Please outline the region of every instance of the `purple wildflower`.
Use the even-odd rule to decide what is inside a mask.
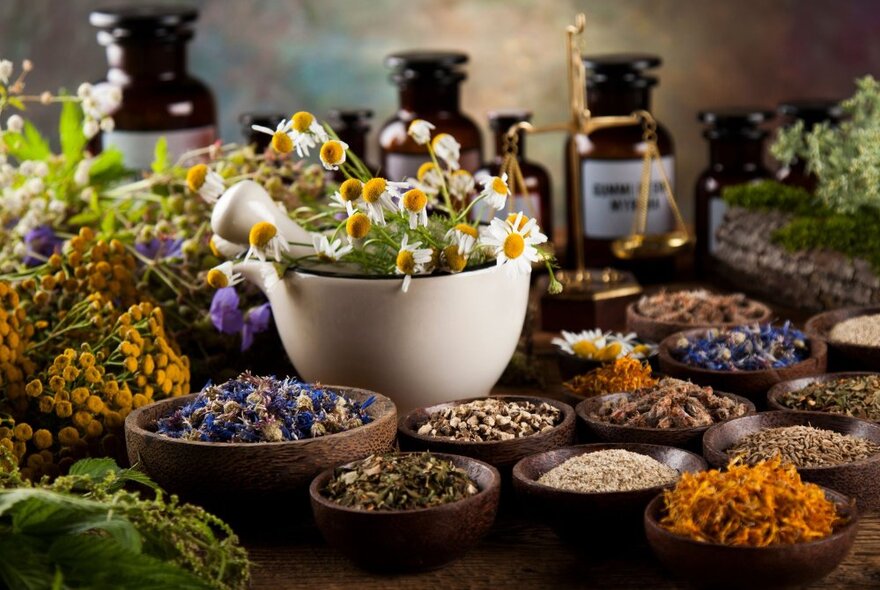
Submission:
[[[268,329],[271,318],[271,305],[268,303],[252,308],[247,312],[242,329],[242,341],[241,350],[246,351],[252,346],[255,334],[262,333]]]
[[[46,225],[42,225],[26,232],[24,239],[26,251],[23,261],[26,266],[36,266],[43,263],[54,253],[59,252],[63,241],[54,232],[50,226]]]
[[[135,245],[135,249],[143,256],[152,260],[167,258],[182,258],[182,246],[183,240],[169,237],[154,238],[147,242],[140,242]]]
[[[239,309],[239,297],[233,287],[226,287],[217,290],[213,298],[210,308],[210,314],[213,324],[218,331],[225,334],[235,334],[242,330],[244,322],[242,313]]]

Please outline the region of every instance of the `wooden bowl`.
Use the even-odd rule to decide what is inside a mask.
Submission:
[[[567,447],[530,456],[518,462],[513,469],[513,485],[524,506],[531,508],[537,517],[548,523],[561,538],[572,543],[603,545],[611,541],[616,544],[642,539],[642,518],[645,506],[661,490],[674,484],[630,491],[586,493],[563,490],[538,483],[538,479],[545,473],[574,456],[610,449],[621,449],[650,456],[660,462],[683,472],[694,472],[706,469],[707,465],[703,458],[693,453],[672,447],[632,443],[602,443]]]
[[[612,424],[592,418],[591,414],[599,409],[604,402],[630,399],[634,393],[615,393],[586,399],[575,407],[576,412],[582,431],[592,438],[607,442],[626,442],[675,447],[701,452],[701,440],[704,433],[711,426],[665,429],[628,426]],[[755,414],[756,410],[755,405],[748,399],[732,394],[715,391],[716,395],[730,398],[747,406],[747,415]]]
[[[294,441],[251,443],[202,442],[171,438],[155,432],[157,420],[192,401],[197,394],[167,399],[133,410],[125,420],[125,435],[129,460],[140,467],[165,490],[204,506],[224,516],[244,514],[264,506],[271,509],[273,514],[295,504],[296,494],[301,495],[305,506],[305,493],[314,476],[329,467],[355,460],[390,448],[395,437],[397,412],[394,403],[387,397],[364,390],[332,386],[326,388],[362,402],[374,394],[377,400],[366,409],[373,422],[341,433]]]
[[[584,374],[589,372],[613,361],[607,363],[602,361],[581,358],[557,348],[555,354],[561,378],[564,381],[570,380],[576,376]],[[656,371],[659,365],[658,358],[658,353],[656,349],[653,353],[646,358],[640,360],[647,360],[653,369]]]
[[[371,570],[389,572],[430,570],[440,567],[462,556],[483,537],[493,524],[497,512],[500,495],[500,474],[495,468],[483,462],[468,457],[435,453],[435,456],[450,460],[457,466],[465,470],[480,490],[477,494],[455,502],[427,508],[395,511],[391,510],[370,511],[345,507],[323,496],[322,491],[334,473],[333,469],[325,470],[313,480],[309,489],[315,521],[325,540],[358,566]]]
[[[838,380],[836,379],[873,375],[880,375],[880,373],[864,372],[841,372],[837,373],[830,373],[786,381],[776,384],[768,391],[767,398],[768,409],[782,411],[807,411],[819,413],[835,413],[816,410],[805,410],[797,408],[791,408],[783,404],[781,400],[784,395],[790,392],[798,391],[813,383],[823,383]],[[874,422],[880,422],[880,420],[871,420]]]
[[[398,440],[402,450],[411,451],[428,451],[461,455],[483,461],[499,469],[504,476],[509,476],[511,468],[521,459],[533,454],[570,445],[575,442],[575,413],[573,408],[567,404],[555,400],[531,396],[501,395],[493,398],[509,402],[525,401],[537,404],[546,403],[559,409],[562,414],[562,421],[550,430],[529,436],[502,441],[475,442],[417,434],[418,429],[429,419],[430,414],[465,403],[486,398],[472,398],[416,409],[403,416],[399,421]]]
[[[855,539],[860,515],[855,502],[847,496],[825,488],[826,497],[837,505],[839,513],[848,519],[836,528],[829,537],[811,542],[763,547],[741,547],[696,541],[670,532],[659,524],[665,510],[663,495],[659,494],[648,505],[644,513],[644,527],[648,542],[658,559],[671,574],[692,586],[715,589],[772,588],[802,587],[822,579],[839,566],[849,552]]]
[[[870,440],[880,445],[880,425],[868,421],[841,415],[812,412],[782,411],[773,411],[739,418],[711,427],[703,436],[703,454],[711,466],[720,468],[726,466],[730,459],[727,450],[748,434],[769,428],[802,425],[829,430]],[[877,484],[880,479],[880,452],[864,460],[833,466],[805,468],[797,468],[803,479],[840,492],[856,499],[862,512],[880,509],[880,488]]]
[[[675,348],[676,342],[683,337],[690,339],[706,335],[706,329],[695,329],[676,333],[669,336],[660,343],[659,358],[661,371],[669,376],[692,381],[698,384],[712,387],[721,391],[729,391],[748,398],[761,410],[766,402],[766,392],[775,384],[784,381],[824,373],[827,365],[827,349],[823,340],[810,338],[807,341],[811,356],[800,362],[783,368],[746,371],[725,371],[705,369],[688,365],[674,358],[671,351]]]
[[[656,342],[660,342],[669,336],[675,333],[688,330],[715,328],[727,328],[742,324],[744,322],[708,324],[698,324],[679,322],[666,322],[647,317],[638,312],[638,300],[628,305],[626,309],[626,330],[637,334],[640,339]],[[761,316],[746,323],[766,323],[771,320],[773,313],[771,309],[764,304],[750,299],[761,312]]]
[[[804,330],[812,337],[825,341],[828,347],[835,366],[842,365],[846,368],[876,368],[880,362],[880,347],[873,347],[835,342],[828,338],[831,329],[837,324],[850,318],[867,315],[880,314],[880,306],[872,306],[868,307],[852,307],[823,312],[812,316],[805,324]]]

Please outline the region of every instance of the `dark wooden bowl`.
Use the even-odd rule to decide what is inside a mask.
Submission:
[[[197,394],[166,399],[132,411],[125,420],[125,435],[129,460],[136,464],[168,492],[177,494],[234,520],[238,513],[252,512],[265,505],[274,515],[295,504],[297,495],[302,495],[302,505],[306,506],[306,490],[314,476],[329,467],[355,460],[390,448],[395,437],[397,417],[396,407],[389,398],[365,390],[332,386],[325,387],[361,402],[374,394],[377,400],[366,410],[374,420],[368,424],[345,432],[297,441],[254,443],[199,442],[172,438],[155,433],[157,420],[168,415],[181,406],[193,400]]]
[[[538,483],[538,479],[545,473],[574,456],[610,449],[621,449],[650,456],[658,461],[683,472],[694,472],[706,469],[707,465],[703,458],[693,453],[672,447],[632,443],[602,443],[568,447],[533,455],[518,462],[513,469],[513,485],[524,506],[528,507],[539,519],[548,523],[561,538],[573,543],[602,545],[612,542],[619,544],[642,538],[642,518],[645,506],[666,485],[634,491],[587,493],[562,490]]]
[[[848,365],[854,368],[876,368],[880,362],[880,347],[873,347],[841,343],[829,340],[828,336],[832,328],[837,324],[850,318],[867,315],[880,314],[880,306],[872,306],[868,307],[852,307],[823,312],[812,316],[805,324],[805,332],[812,337],[825,341],[836,364]]]
[[[709,324],[696,324],[680,322],[666,322],[647,317],[638,312],[638,301],[628,304],[626,311],[626,330],[637,334],[640,339],[656,342],[660,342],[672,334],[686,330],[716,328],[727,328],[742,324],[742,322]],[[766,323],[771,320],[773,313],[769,307],[762,303],[752,300],[762,312],[760,316],[747,323]]]
[[[781,398],[787,393],[800,390],[813,383],[822,383],[844,378],[871,375],[880,375],[880,373],[866,372],[841,372],[837,373],[829,373],[782,382],[775,385],[768,391],[767,398],[767,405],[770,410],[789,411],[809,411],[819,413],[833,413],[816,410],[805,410],[788,407],[781,402]],[[880,422],[880,420],[871,420],[875,422]]]
[[[707,329],[696,329],[676,333],[669,336],[660,343],[659,358],[661,371],[667,375],[724,391],[734,392],[751,400],[761,410],[766,402],[766,392],[775,384],[784,381],[824,373],[827,365],[827,349],[823,340],[810,338],[807,341],[811,355],[803,361],[784,368],[747,371],[727,371],[711,370],[692,366],[675,359],[672,353],[676,343],[682,337],[690,339],[705,335]]]
[[[545,402],[559,409],[562,413],[562,421],[551,430],[524,437],[503,441],[473,442],[417,434],[419,427],[424,424],[432,413],[482,398],[473,398],[444,403],[413,410],[402,417],[399,422],[398,439],[401,449],[407,451],[428,451],[461,455],[483,461],[499,469],[504,477],[508,476],[514,464],[521,459],[529,455],[570,445],[575,442],[575,413],[573,408],[567,404],[555,400],[529,396],[503,395],[496,398],[507,402],[526,401],[538,404]]]
[[[584,374],[600,367],[606,363],[601,361],[585,359],[569,353],[557,348],[555,354],[561,378],[564,381],[570,380],[576,376]],[[658,352],[656,351],[643,360],[647,360],[651,366],[655,371],[659,367]]]
[[[859,514],[855,501],[833,490],[825,489],[826,497],[837,505],[839,513],[846,517],[846,521],[837,527],[829,537],[811,542],[763,547],[741,547],[696,541],[670,532],[659,524],[666,510],[662,493],[654,498],[644,511],[644,527],[648,542],[658,559],[671,574],[692,586],[715,589],[778,588],[803,587],[824,578],[842,562],[851,549],[857,533]]]
[[[326,541],[357,565],[365,569],[386,572],[420,571],[438,568],[462,556],[484,536],[493,524],[497,512],[500,495],[500,474],[495,468],[483,462],[464,456],[435,453],[435,456],[450,460],[457,466],[465,470],[480,490],[477,494],[456,502],[428,508],[396,511],[385,510],[369,511],[345,507],[324,497],[322,492],[333,474],[333,469],[326,470],[313,480],[309,489],[315,521]]]
[[[841,415],[812,412],[774,411],[736,419],[711,427],[703,436],[703,454],[711,466],[720,468],[726,466],[731,458],[726,451],[746,435],[768,428],[802,425],[834,431],[867,439],[880,444],[880,425],[868,421]],[[880,479],[880,453],[867,459],[841,465],[797,469],[803,479],[838,491],[856,499],[862,512],[880,509],[880,487],[877,483]]]
[[[606,442],[627,442],[676,447],[698,452],[702,450],[701,441],[703,434],[710,426],[666,429],[627,426],[611,424],[592,418],[591,414],[599,409],[604,402],[631,398],[633,393],[616,393],[586,399],[576,406],[575,410],[581,427],[588,436]],[[755,414],[756,410],[755,405],[748,399],[732,394],[715,391],[716,395],[726,397],[747,405],[747,415]]]

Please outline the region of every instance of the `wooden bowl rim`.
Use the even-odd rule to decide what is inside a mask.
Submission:
[[[706,329],[727,327],[728,328],[743,324],[743,322],[694,323],[689,323],[666,321],[651,318],[638,311],[638,307],[639,299],[627,305],[626,310],[626,314],[646,323],[650,323],[656,326],[679,331],[694,329]],[[747,296],[748,300],[755,304],[763,310],[763,314],[758,318],[744,322],[747,323],[766,323],[774,314],[772,309],[766,304],[760,301]],[[692,289],[680,289],[672,292],[687,291]]]
[[[778,399],[784,394],[790,391],[796,391],[814,383],[822,383],[840,379],[862,376],[876,375],[880,378],[880,372],[862,371],[846,371],[842,372],[834,372],[802,377],[779,382],[771,387],[767,393],[767,398],[768,406],[778,411],[797,411],[842,416],[846,416],[846,414],[817,410],[807,410],[796,408],[791,408],[782,404]],[[880,422],[880,420],[868,420],[874,422]],[[792,389],[796,387],[799,389]]]
[[[495,396],[483,396],[450,401],[414,409],[401,416],[398,421],[398,431],[407,437],[425,443],[441,443],[453,447],[464,448],[477,446],[487,448],[498,448],[513,447],[524,441],[538,441],[549,437],[564,427],[573,429],[576,417],[574,409],[570,404],[554,399],[537,396],[503,394]],[[487,441],[470,441],[438,436],[420,435],[407,424],[416,413],[423,412],[429,414],[451,406],[456,406],[471,402],[486,399],[498,399],[506,401],[516,401],[545,402],[559,409],[562,413],[562,420],[549,430],[522,437],[507,440]]]
[[[811,336],[822,340],[829,346],[836,348],[844,348],[859,352],[880,354],[880,346],[870,346],[836,341],[829,339],[828,334],[833,326],[846,320],[867,315],[880,314],[880,306],[853,306],[824,311],[813,315],[804,323],[804,332]],[[828,330],[820,329],[819,325],[827,319],[840,315],[840,319],[833,322]]]
[[[719,391],[712,388],[714,394],[732,399],[746,405],[748,409],[747,413],[743,416],[732,418],[706,426],[682,428],[671,428],[667,429],[621,425],[608,423],[590,418],[586,411],[588,405],[598,405],[599,400],[604,401],[613,397],[625,396],[629,398],[636,392],[617,392],[586,398],[575,407],[575,411],[580,419],[588,423],[625,432],[626,431],[652,433],[675,433],[679,434],[688,433],[696,434],[707,430],[713,426],[724,423],[737,418],[753,415],[757,413],[756,405],[746,397],[731,393]]]
[[[740,370],[730,371],[707,369],[683,363],[674,357],[671,352],[673,342],[683,337],[688,338],[692,336],[703,335],[712,328],[695,328],[674,333],[668,336],[660,343],[659,348],[660,359],[662,363],[667,363],[681,371],[688,371],[693,374],[709,376],[761,376],[784,375],[791,371],[813,364],[827,354],[827,346],[823,339],[807,337],[806,341],[809,347],[809,356],[803,360],[791,365],[783,367],[752,370]]]
[[[785,410],[774,410],[737,418],[714,425],[710,428],[732,427],[733,422],[745,419],[759,419],[765,416],[782,415],[796,419],[790,426],[802,425],[834,431],[840,434],[849,434],[833,428],[811,424],[810,421],[817,418],[828,417],[840,418],[846,421],[861,422],[877,433],[877,438],[874,442],[880,443],[880,425],[872,421],[839,414],[820,412]],[[880,463],[880,451],[864,459],[840,464],[814,467],[796,467],[798,473],[815,474]],[[723,456],[730,460],[730,456],[726,450],[720,450],[711,444],[712,434],[707,432],[703,438],[703,448],[710,448],[712,452]],[[803,422],[798,422],[799,418],[803,418]]]
[[[456,512],[469,503],[475,502],[496,490],[500,491],[501,483],[501,475],[497,468],[483,461],[462,455],[447,453],[423,451],[394,451],[393,454],[404,455],[419,455],[428,453],[435,457],[450,460],[458,467],[466,470],[468,467],[475,466],[485,472],[489,480],[484,487],[478,485],[479,491],[475,494],[456,501],[429,507],[400,510],[365,510],[343,506],[323,496],[321,491],[338,467],[344,467],[363,460],[363,459],[352,461],[326,469],[314,477],[309,486],[309,493],[312,500],[332,511],[376,517],[390,517],[403,515],[420,514],[431,512]]]
[[[602,492],[581,492],[561,489],[539,483],[536,479],[528,477],[523,473],[525,466],[548,454],[572,451],[577,451],[554,464],[550,469],[555,468],[563,462],[576,456],[604,450],[619,449],[645,455],[644,450],[671,451],[696,459],[702,466],[702,470],[708,469],[708,464],[704,457],[698,454],[678,447],[645,443],[615,442],[604,443],[600,442],[563,447],[534,454],[522,459],[515,464],[512,471],[512,478],[528,489],[551,493],[558,498],[593,498],[612,497],[622,499],[631,498],[635,499],[648,493],[658,492],[673,486],[675,482],[666,485],[654,486],[635,490]],[[646,455],[665,465],[672,466],[650,455]]]
[[[362,434],[374,430],[381,424],[389,420],[395,420],[397,412],[396,406],[392,400],[386,396],[365,389],[343,386],[321,385],[322,389],[329,390],[335,393],[341,392],[376,396],[376,401],[370,406],[384,411],[376,415],[370,423],[341,432],[289,441],[223,442],[196,441],[166,436],[145,428],[138,423],[146,408],[155,408],[161,405],[170,406],[170,411],[161,413],[165,418],[172,411],[194,399],[200,392],[159,400],[131,411],[124,421],[124,430],[126,434],[130,433],[142,437],[146,440],[155,440],[162,444],[178,445],[209,448],[277,448],[323,440],[333,441],[347,435],[352,437],[352,433]]]
[[[837,528],[828,536],[822,539],[800,543],[767,546],[763,547],[724,545],[720,543],[699,541],[669,531],[660,524],[658,516],[663,509],[659,506],[663,500],[663,493],[658,493],[646,506],[644,514],[644,520],[646,528],[650,528],[668,540],[678,543],[685,543],[691,546],[711,548],[748,553],[762,551],[774,551],[781,552],[800,547],[819,547],[837,542],[850,533],[852,528],[857,526],[861,518],[861,513],[854,498],[821,485],[819,487],[825,492],[826,498],[834,502],[838,510],[843,510],[848,518],[846,522]]]

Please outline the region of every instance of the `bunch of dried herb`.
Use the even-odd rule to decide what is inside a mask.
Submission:
[[[637,304],[636,309],[640,314],[658,321],[693,324],[746,323],[759,319],[764,313],[764,307],[740,294],[717,294],[701,289],[670,292],[662,291],[656,294],[642,297]]]
[[[611,363],[603,365],[591,371],[563,383],[564,387],[576,395],[587,397],[612,393],[629,392],[637,389],[654,386],[658,381],[652,377],[652,370],[648,362],[639,360],[629,357],[622,357]]]
[[[381,455],[372,455],[360,461],[336,468],[332,478],[322,492],[325,497],[346,507],[368,510],[406,510],[426,508],[458,501],[478,493],[479,489],[465,471],[457,467],[449,460],[427,453],[392,453]]]
[[[843,414],[869,420],[880,420],[880,374],[843,377],[830,381],[812,383],[801,389],[784,393],[779,399],[781,404],[792,409],[825,412]]]
[[[561,410],[544,401],[538,404],[528,401],[509,401],[493,398],[488,398],[460,404],[432,413],[426,422],[419,427],[417,434],[436,437],[445,437],[461,440],[476,442],[501,441],[528,436],[550,430],[561,421]]]
[[[880,445],[869,440],[824,429],[798,425],[792,426],[764,429],[745,436],[727,451],[729,456],[740,459],[746,463],[753,464],[778,456],[784,461],[800,468],[833,466],[866,459],[880,452]]]

